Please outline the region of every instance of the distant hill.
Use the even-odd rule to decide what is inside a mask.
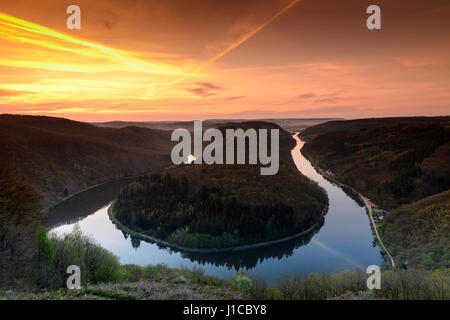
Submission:
[[[321,167],[332,171],[336,179],[353,187],[367,195],[376,203],[388,208],[392,208],[421,199],[427,196],[441,192],[450,188],[450,117],[416,117],[412,118],[385,118],[330,122],[309,128],[302,132],[301,137],[308,141],[301,151],[312,158]]]
[[[399,266],[406,263],[408,268],[413,267],[417,268],[434,269],[442,267],[450,268],[450,236],[449,232],[450,224],[450,190],[428,197],[408,205],[404,205],[390,212],[383,221],[380,229],[382,233],[383,241],[388,245],[395,260]]]
[[[170,132],[134,127],[130,127],[119,129],[97,127],[89,124],[60,118],[33,116],[10,115],[4,114],[0,116],[0,144],[2,148],[0,155],[0,160],[14,166],[30,179],[32,185],[37,192],[43,195],[43,206],[61,198],[68,193],[72,193],[97,183],[125,176],[140,174],[152,169],[161,168],[170,163],[170,153],[171,149]]]
[[[371,128],[393,126],[400,124],[407,124],[427,122],[428,123],[440,123],[450,120],[450,116],[438,116],[436,117],[400,117],[378,118],[373,118],[350,120],[334,120],[311,126],[305,129],[300,135],[304,141],[308,141],[320,135],[333,132],[337,132],[353,130],[369,129]]]
[[[94,125],[62,118],[1,114],[0,119],[0,142],[3,147],[0,160],[14,167],[30,180],[32,186],[42,197],[42,206],[46,206],[59,199],[90,186],[117,178],[144,173],[150,170],[159,170],[171,164],[170,155],[173,144],[170,140],[171,131],[177,128],[193,129],[193,121],[177,122],[152,122],[148,123],[116,122],[110,123],[111,127],[100,124]],[[245,128],[240,125],[240,120],[209,120],[203,123],[203,130],[214,127]],[[283,143],[281,145],[285,162],[292,162],[290,150],[295,142],[286,131],[282,130]],[[325,121],[324,119],[277,119],[295,125]],[[264,120],[250,122],[253,126],[262,124],[268,128],[280,127]]]
[[[203,121],[203,128],[205,129],[217,127],[226,123],[238,123],[251,121],[256,122],[264,122],[275,123],[287,131],[294,132],[322,123],[334,120],[342,120],[335,118],[309,118],[302,119],[288,118],[286,119],[251,119],[253,120],[245,119],[211,119]],[[174,130],[178,128],[185,128],[189,130],[193,130],[193,121],[158,121],[138,122],[116,121],[110,121],[112,122],[91,123],[94,125],[102,127],[121,128],[132,126],[165,130]]]

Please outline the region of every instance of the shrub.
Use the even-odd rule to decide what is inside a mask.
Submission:
[[[42,287],[58,288],[65,285],[67,276],[66,271],[68,266],[73,265],[80,266],[82,286],[91,283],[109,282],[118,280],[120,275],[119,271],[120,267],[119,259],[114,254],[103,248],[81,233],[79,227],[75,226],[74,231],[62,237],[58,237],[53,234],[49,239],[39,230],[38,245],[46,250],[46,256],[50,257],[48,252],[52,252],[49,248],[53,248],[52,259],[47,259],[45,264],[38,275],[38,285]]]
[[[243,273],[239,273],[233,277],[233,284],[235,288],[236,289],[241,292],[247,294],[249,294],[252,288],[252,281],[248,275]]]
[[[140,266],[134,265],[129,270],[129,281],[134,282],[136,282],[143,278],[144,273],[143,270]]]
[[[51,261],[54,255],[54,249],[52,244],[46,233],[45,229],[41,226],[37,231],[35,235],[35,237],[38,249],[38,259],[44,261]]]

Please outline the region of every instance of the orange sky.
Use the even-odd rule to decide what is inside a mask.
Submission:
[[[87,121],[130,120],[173,120],[219,118],[314,117],[336,117],[353,118],[410,115],[450,115],[450,3],[446,0],[347,1],[319,0],[226,0],[173,0],[169,1],[83,0],[72,1],[58,0],[0,0],[0,113],[43,114]],[[366,28],[366,9],[369,4],[378,4],[382,11],[382,31],[371,31]],[[72,4],[80,5],[82,14],[82,30],[66,29],[66,7]]]

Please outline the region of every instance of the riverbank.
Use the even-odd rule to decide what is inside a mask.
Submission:
[[[394,270],[395,267],[395,262],[392,256],[388,250],[383,243],[380,236],[379,235],[377,227],[372,215],[372,206],[370,201],[360,193],[359,194],[359,195],[364,202],[365,205],[368,211],[368,214],[372,224],[375,233],[378,240],[378,241],[382,247],[389,258],[391,265],[391,266]]]
[[[169,243],[160,239],[155,238],[135,231],[125,226],[119,222],[116,218],[113,213],[113,208],[115,201],[108,208],[108,215],[113,223],[121,230],[131,235],[132,236],[145,241],[149,241],[157,244],[161,246],[170,248],[175,250],[188,252],[193,253],[217,253],[241,251],[259,248],[272,245],[281,243],[301,237],[310,233],[317,229],[320,225],[316,223],[308,229],[294,235],[275,240],[245,245],[240,245],[231,247],[221,248],[194,248],[184,247],[174,244]],[[324,216],[328,209],[328,206],[323,208],[320,218],[322,220]]]
[[[136,179],[137,178],[141,176],[146,173],[142,173],[142,174],[127,176],[111,179],[96,184],[82,189],[70,194],[69,195],[58,200],[41,209],[39,214],[45,214],[52,209],[66,201],[85,192],[87,192],[99,187],[112,183],[117,182]]]
[[[374,236],[377,240],[381,247],[382,254],[385,259],[385,262],[389,262],[391,267],[395,269],[395,262],[392,256],[389,251],[383,243],[379,235],[376,224],[372,216],[372,210],[367,198],[363,196],[360,192],[345,184],[339,181],[333,177],[324,170],[318,166],[316,162],[305,152],[301,151],[302,155],[309,161],[316,171],[322,175],[323,177],[341,187],[344,191],[349,190],[353,195],[357,195],[360,201],[351,197],[359,204],[363,204],[366,209],[367,214],[371,223],[371,228]],[[386,257],[387,257],[389,261],[387,261]]]

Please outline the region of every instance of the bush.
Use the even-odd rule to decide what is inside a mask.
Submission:
[[[233,277],[232,282],[233,280],[233,285],[235,289],[243,293],[248,294],[249,294],[252,288],[252,281],[250,277],[246,274],[242,273],[239,273]]]
[[[51,261],[54,255],[54,249],[52,244],[46,233],[45,229],[41,226],[37,231],[35,235],[38,251],[38,259],[44,261]]]
[[[104,282],[116,281],[121,277],[119,260],[114,254],[103,248],[81,233],[79,227],[75,226],[73,232],[60,238],[54,235],[49,239],[39,230],[38,245],[48,251],[48,248],[53,248],[52,259],[47,259],[46,263],[39,269],[37,282],[40,287],[59,288],[65,286],[67,277],[66,271],[68,266],[73,265],[80,266],[82,286],[90,283],[94,284]],[[47,258],[50,255],[46,253]]]
[[[136,282],[143,278],[144,274],[143,269],[139,266],[135,265],[131,267],[129,271],[129,281],[134,282]]]
[[[383,271],[381,275],[381,289],[377,290],[367,290],[366,283],[368,275],[359,270],[352,271],[346,270],[336,274],[316,274],[312,273],[307,276],[295,274],[284,274],[279,278],[277,288],[271,287],[263,280],[254,280],[252,288],[250,291],[250,298],[257,299],[300,299],[308,300],[325,299],[335,297],[350,297],[357,296],[370,299],[374,298],[381,299],[424,299],[428,300],[433,299],[448,300],[450,297],[450,269],[443,268],[435,271],[417,270],[399,270],[395,271],[391,270]]]

